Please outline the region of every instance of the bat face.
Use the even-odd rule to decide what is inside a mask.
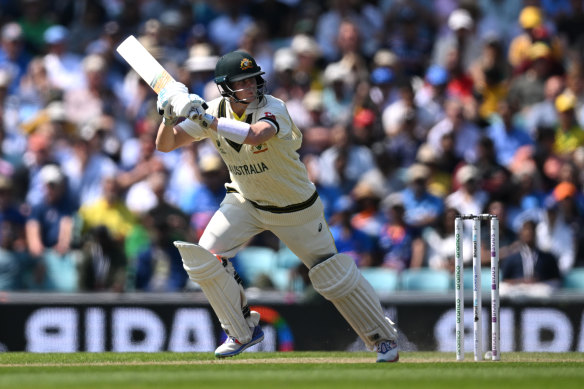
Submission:
[[[157,94],[170,82],[175,80],[162,66],[146,49],[132,34],[120,44],[116,50],[126,61],[140,76]]]
[[[169,83],[176,81],[146,49],[133,35],[130,35],[118,46],[116,50],[126,61],[140,76],[157,94]],[[208,108],[207,104],[203,102],[202,106],[205,110]]]

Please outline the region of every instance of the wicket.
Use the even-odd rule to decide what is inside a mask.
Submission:
[[[456,359],[460,361],[464,360],[464,337],[465,333],[464,320],[464,310],[463,251],[462,247],[463,239],[463,220],[472,220],[472,259],[473,281],[473,341],[474,361],[483,361],[482,328],[482,302],[481,279],[481,240],[480,233],[482,221],[490,221],[490,251],[491,283],[491,343],[492,361],[500,361],[500,331],[499,308],[499,221],[495,215],[486,214],[472,215],[458,215],[455,220],[455,284],[456,330]]]

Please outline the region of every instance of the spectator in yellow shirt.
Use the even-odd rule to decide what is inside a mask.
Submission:
[[[552,37],[549,32],[545,24],[544,16],[540,8],[535,6],[526,6],[520,13],[518,21],[524,32],[513,39],[510,44],[508,52],[508,61],[515,70],[520,71],[525,69],[525,63],[530,61],[530,48],[532,44],[540,41],[549,44],[552,50],[552,55],[555,60],[561,60],[563,53],[562,45],[558,37]]]
[[[124,290],[127,276],[126,271],[127,257],[125,249],[126,239],[138,224],[135,215],[129,210],[121,199],[119,187],[114,176],[108,176],[103,181],[103,195],[93,203],[82,206],[78,212],[81,220],[84,245],[85,260],[82,266],[81,285],[82,290],[111,290],[119,293]]]
[[[556,131],[554,146],[554,152],[561,157],[568,157],[579,147],[584,145],[584,131],[576,119],[574,108],[576,104],[576,98],[572,93],[564,92],[557,97],[555,101],[555,107],[558,114],[558,124]]]

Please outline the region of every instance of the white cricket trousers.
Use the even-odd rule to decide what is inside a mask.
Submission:
[[[267,230],[275,234],[309,269],[316,263],[328,258],[337,253],[334,240],[322,212],[314,215],[314,219],[299,225],[274,225],[263,222],[259,211],[250,203],[246,201],[240,204],[236,204],[224,201],[211,219],[198,244],[216,255],[226,258],[231,258],[254,236]]]

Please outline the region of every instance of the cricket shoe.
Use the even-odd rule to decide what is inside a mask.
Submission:
[[[377,358],[376,362],[397,362],[399,359],[399,351],[397,342],[393,340],[384,340],[376,344]]]
[[[254,345],[260,343],[264,339],[264,335],[263,331],[259,325],[256,325],[253,330],[252,337],[250,341],[246,343],[239,342],[236,338],[229,336],[225,342],[215,350],[215,356],[218,358],[224,358],[234,356],[239,354],[248,348]]]

